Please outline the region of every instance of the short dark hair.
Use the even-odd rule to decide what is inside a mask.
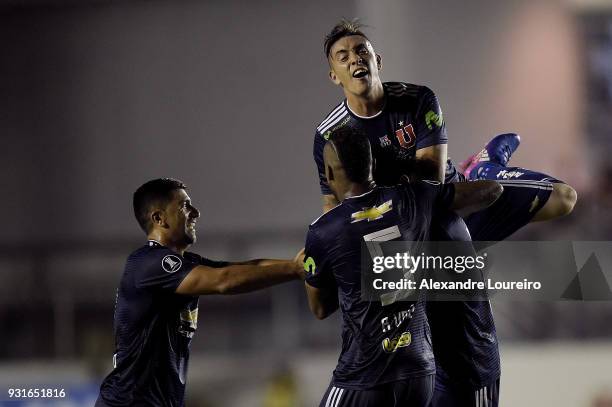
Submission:
[[[152,227],[149,216],[149,212],[154,204],[159,204],[166,205],[171,201],[173,191],[181,189],[187,189],[186,185],[182,182],[178,180],[170,178],[161,178],[151,180],[140,186],[135,192],[133,196],[133,207],[135,216],[140,226],[147,235]]]
[[[324,51],[327,58],[329,55],[331,48],[335,42],[344,37],[355,35],[358,35],[363,37],[369,41],[368,37],[360,29],[364,26],[359,23],[358,19],[349,20],[343,19],[335,25],[329,33],[325,36],[324,43]]]
[[[365,183],[369,179],[372,160],[371,146],[367,137],[361,129],[344,126],[337,130],[330,136],[329,140],[333,145],[347,177],[351,181],[357,183]]]

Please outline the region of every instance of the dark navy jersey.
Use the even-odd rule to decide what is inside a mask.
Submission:
[[[361,286],[361,254],[362,242],[370,240],[401,240],[417,242],[427,241],[430,236],[430,224],[434,211],[451,206],[454,194],[454,185],[423,181],[412,184],[389,187],[379,187],[363,195],[345,199],[342,203],[323,215],[310,226],[305,246],[306,264],[310,267],[305,280],[309,285],[322,289],[337,291],[339,304],[342,314],[342,349],[333,377],[333,383],[344,388],[367,389],[380,384],[433,373],[435,369],[429,330],[422,301],[399,301],[383,306],[380,301],[363,301]]]
[[[345,99],[332,110],[316,129],[313,152],[318,171],[322,195],[332,193],[327,184],[323,159],[323,147],[334,131],[347,126],[358,129],[368,137],[376,163],[373,176],[378,185],[389,186],[398,184],[402,174],[410,172],[411,161],[414,160],[416,150],[436,145],[447,143],[447,135],[441,109],[435,94],[428,87],[398,82],[384,82],[383,86],[385,94],[385,105],[380,113],[371,117],[361,117],[351,111]],[[453,181],[457,174],[453,165],[447,167],[447,182]]]
[[[466,387],[471,390],[475,390],[494,382],[500,377],[500,359],[496,332],[490,301],[433,301],[427,303],[427,314],[432,334],[434,351],[439,377],[437,383],[449,383],[453,386]],[[451,211],[438,213],[432,224],[432,240],[445,241],[471,241],[470,234],[466,225],[462,218]],[[475,256],[474,249],[464,246],[468,256]]]
[[[146,245],[133,252],[128,258],[117,293],[114,326],[116,352],[114,356],[114,370],[103,380],[97,405],[118,406],[183,406],[190,342],[197,328],[198,310],[198,296],[176,295],[175,291],[187,274],[196,266],[223,267],[226,263],[210,261],[187,251],[182,256],[152,240]]]

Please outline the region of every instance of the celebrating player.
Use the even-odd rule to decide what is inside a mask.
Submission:
[[[429,160],[436,163],[433,173],[426,177],[448,182],[465,180],[465,176],[458,172],[447,157],[447,138],[445,125],[437,98],[431,90],[424,86],[398,82],[382,82],[379,75],[382,64],[381,56],[376,54],[369,40],[356,23],[342,21],[325,37],[324,50],[330,67],[329,76],[333,83],[341,87],[346,98],[329,113],[316,129],[314,141],[314,156],[318,169],[324,209],[328,210],[337,203],[325,180],[322,152],[325,142],[333,132],[342,127],[361,128],[368,136],[376,162],[374,177],[380,185],[392,185],[415,165],[415,160]],[[518,137],[514,134],[504,134],[493,139],[482,152],[476,155],[466,166],[467,178],[499,179],[506,188],[503,197],[484,213],[478,213],[466,221],[474,240],[502,240],[530,221],[551,219],[571,212],[576,201],[576,193],[571,187],[547,175],[520,168],[504,168],[518,144]]]
[[[184,184],[178,180],[163,178],[147,182],[135,191],[133,202],[136,219],[148,237],[148,242],[129,256],[118,288],[114,322],[116,352],[113,358],[114,370],[103,380],[96,407],[135,406],[183,406],[189,356],[189,345],[197,327],[198,311],[198,296],[206,294],[232,294],[251,291],[303,277],[303,256],[299,255],[293,260],[255,260],[239,263],[212,261],[185,250],[196,241],[196,222],[201,213],[192,205]]]
[[[318,168],[324,211],[328,211],[338,203],[326,179],[323,152],[326,141],[342,128],[364,131],[370,142],[376,163],[374,178],[379,185],[395,185],[404,173],[426,173],[426,177],[448,182],[479,178],[498,179],[504,187],[503,195],[492,205],[467,217],[465,221],[474,241],[498,241],[504,239],[529,222],[553,219],[571,212],[577,199],[575,191],[568,185],[547,175],[521,168],[506,168],[509,159],[518,146],[519,138],[514,134],[503,134],[490,141],[485,149],[463,164],[465,174],[458,172],[447,157],[447,135],[441,109],[434,93],[428,87],[398,82],[382,82],[379,75],[383,62],[357,23],[342,21],[325,37],[324,50],[329,66],[329,76],[333,83],[342,88],[345,99],[333,109],[317,127],[314,140],[314,157]],[[488,400],[490,405],[495,405],[497,392],[487,391],[497,383],[500,375],[496,337],[489,303],[485,301],[475,303],[471,313],[473,321],[467,321],[488,330],[475,344],[466,343],[466,349],[471,346],[471,357],[480,368],[478,381],[471,382],[469,392],[453,392],[445,380],[462,382],[460,377],[441,375],[436,391],[447,390],[450,395],[441,406],[472,405]],[[430,324],[444,323],[443,317],[433,312]],[[481,346],[488,349],[486,353],[481,353]],[[481,398],[475,400],[474,391]]]
[[[388,236],[385,240],[426,241],[430,239],[431,221],[434,213],[461,209],[468,212],[484,209],[500,196],[502,188],[498,183],[489,181],[449,184],[428,181],[383,188],[376,187],[372,173],[372,157],[370,145],[366,136],[345,126],[334,132],[325,144],[323,155],[327,184],[335,198],[342,203],[323,215],[310,225],[305,249],[307,274],[305,284],[310,308],[314,315],[323,320],[340,306],[343,320],[342,351],[331,382],[320,404],[321,407],[356,406],[428,406],[432,395],[435,367],[423,301],[397,301],[383,306],[380,301],[362,301],[361,243],[373,236]]]

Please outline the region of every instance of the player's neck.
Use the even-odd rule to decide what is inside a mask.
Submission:
[[[344,199],[357,196],[362,195],[373,190],[376,186],[373,180],[369,180],[371,181],[361,184],[357,183],[351,183],[348,188],[344,194]]]
[[[182,256],[187,248],[184,244],[180,244],[173,241],[158,231],[156,229],[147,235],[148,240],[152,240],[157,242],[163,246],[181,255]]]
[[[346,94],[347,102],[349,109],[356,115],[364,117],[369,117],[377,115],[384,107],[385,101],[384,91],[382,83],[378,82],[369,92],[363,95]]]

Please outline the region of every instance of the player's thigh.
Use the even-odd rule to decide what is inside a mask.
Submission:
[[[470,386],[453,385],[448,382],[437,380],[434,389],[432,400],[430,407],[498,407],[499,403],[499,390],[500,378],[489,384],[478,389],[474,389]]]
[[[380,406],[397,407],[409,406],[412,407],[428,407],[433,393],[433,387],[434,375],[427,376],[404,380],[382,385],[375,388],[364,390],[347,389],[331,384],[325,393],[318,407],[376,407]]]
[[[403,381],[393,383],[393,391],[395,402],[393,405],[397,407],[406,407],[419,406],[428,407],[430,404],[433,396],[435,375],[434,374],[425,376],[413,378]]]
[[[393,406],[393,393],[389,386],[382,386],[375,389],[361,390],[349,389],[330,384],[318,407],[362,407]]]
[[[375,390],[362,390],[348,389],[330,384],[321,401],[318,407],[371,407],[392,405],[393,401],[392,394],[391,394],[383,388]]]
[[[553,184],[540,181],[500,181],[505,189],[499,199],[486,209],[472,214],[465,219],[473,241],[498,241],[503,240],[531,221],[534,216],[547,202],[553,190]]]

